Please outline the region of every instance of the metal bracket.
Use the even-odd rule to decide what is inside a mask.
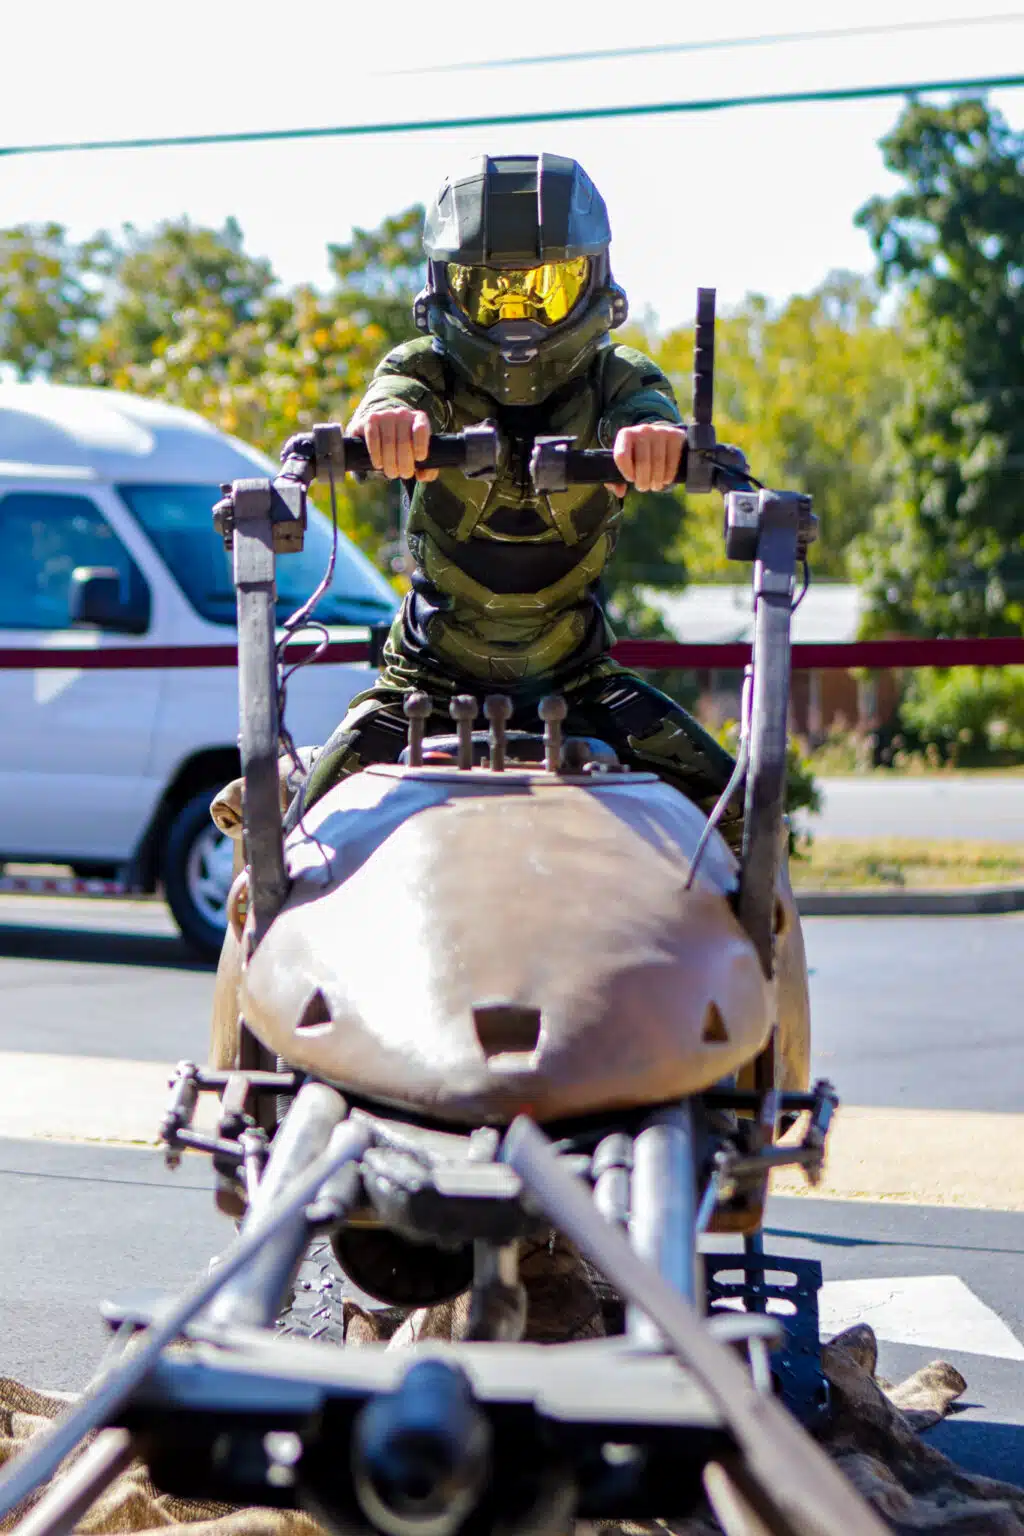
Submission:
[[[772,1372],[785,1405],[809,1430],[821,1423],[829,1408],[828,1384],[821,1367],[818,1296],[822,1283],[822,1267],[818,1261],[760,1254],[705,1254],[705,1274],[710,1317],[716,1319],[740,1317],[729,1304],[740,1301],[752,1318],[767,1315],[784,1329],[785,1342],[772,1356]],[[773,1301],[788,1308],[784,1313],[770,1308]]]
[[[575,439],[571,436],[543,435],[535,437],[530,465],[534,488],[540,495],[563,492],[568,489],[567,466],[567,454]]]
[[[272,546],[275,554],[302,551],[307,520],[305,486],[286,475],[272,481],[262,478],[240,480],[222,487],[225,496],[213,509],[214,527],[229,552],[233,549],[237,523],[268,516],[272,529]]]

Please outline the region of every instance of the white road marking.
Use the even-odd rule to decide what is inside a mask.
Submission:
[[[1018,1361],[1024,1360],[1024,1346],[996,1313],[983,1303],[959,1276],[950,1275],[834,1281],[825,1283],[819,1295],[822,1339],[828,1339],[859,1322],[871,1326],[880,1340],[960,1353],[968,1353]]]

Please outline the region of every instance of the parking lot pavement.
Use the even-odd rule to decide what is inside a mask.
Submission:
[[[214,968],[193,958],[182,942],[164,905],[156,900],[104,900],[1,895],[0,900],[0,984],[4,1001],[0,1016],[0,1051],[93,1056],[143,1062],[173,1062],[182,1058],[205,1060]]]
[[[42,1388],[82,1389],[99,1360],[107,1339],[98,1308],[104,1298],[144,1290],[174,1291],[185,1287],[233,1236],[233,1225],[213,1208],[211,1173],[205,1159],[186,1157],[177,1173],[167,1173],[157,1152],[39,1141],[0,1140],[0,1314],[4,1321],[0,1354],[0,1373]]]
[[[820,779],[823,802],[821,815],[805,819],[813,831],[824,836],[847,838],[895,837],[942,839],[972,839],[1024,844],[1024,775],[935,775],[916,778],[884,775]]]
[[[823,1323],[839,1327],[853,1320],[869,1322],[880,1338],[879,1375],[897,1383],[937,1357],[950,1361],[968,1382],[960,1410],[928,1434],[928,1442],[971,1471],[1024,1485],[1024,1213],[775,1197],[769,1201],[765,1243],[768,1253],[820,1259],[824,1270]]]

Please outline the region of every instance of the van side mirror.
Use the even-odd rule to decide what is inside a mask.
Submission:
[[[105,631],[129,634],[144,634],[149,627],[150,601],[148,589],[141,580],[126,580],[116,568],[79,566],[72,570],[69,593],[69,620],[72,627],[92,626]]]

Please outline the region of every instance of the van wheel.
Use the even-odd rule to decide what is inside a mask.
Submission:
[[[161,858],[161,879],[166,900],[186,941],[203,956],[215,958],[220,953],[227,925],[227,900],[232,881],[233,865],[233,842],[216,827],[210,816],[210,802],[221,786],[212,786],[193,795],[176,813],[167,831]]]

